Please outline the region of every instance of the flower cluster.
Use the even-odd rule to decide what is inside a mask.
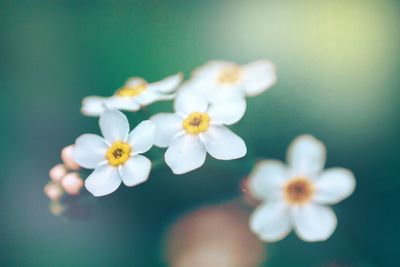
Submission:
[[[61,207],[60,202],[62,197],[66,194],[70,196],[75,196],[79,195],[84,183],[78,172],[81,167],[76,163],[72,157],[73,146],[71,145],[64,148],[61,152],[61,157],[64,164],[57,164],[50,170],[49,175],[51,179],[44,187],[44,192],[51,201],[50,207],[53,212],[53,207]],[[56,211],[52,213],[60,213]]]
[[[142,154],[148,152],[153,145],[165,149],[164,161],[174,174],[184,174],[200,167],[205,163],[207,154],[218,160],[232,160],[244,157],[247,153],[247,148],[244,140],[229,129],[229,126],[239,122],[245,114],[247,102],[246,97],[257,96],[275,84],[277,79],[274,64],[265,60],[259,60],[243,65],[225,61],[212,61],[196,69],[189,80],[183,82],[183,75],[179,73],[157,82],[150,83],[141,78],[131,78],[110,97],[89,96],[83,100],[81,112],[85,115],[99,117],[99,125],[102,136],[91,134],[84,134],[77,139],[73,147],[68,150],[72,157],[74,165],[71,170],[80,167],[94,170],[85,180],[85,188],[95,196],[103,196],[114,192],[122,183],[128,186],[136,186],[149,178],[153,163]],[[322,143],[310,136],[301,136],[291,146],[289,152],[289,166],[285,167],[281,162],[268,160],[258,163],[248,181],[250,195],[263,203],[255,212],[250,220],[250,229],[264,241],[273,241],[281,239],[293,228],[302,239],[308,241],[324,240],[331,235],[336,225],[336,217],[331,209],[322,205],[336,203],[351,194],[355,186],[354,178],[350,171],[338,168],[322,171],[325,158],[325,148]],[[131,132],[127,116],[120,111],[134,112],[156,101],[174,100],[174,112],[154,114],[137,125]],[[52,170],[51,177],[58,173],[65,174],[60,166]]]

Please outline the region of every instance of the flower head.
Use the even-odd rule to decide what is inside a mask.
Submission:
[[[157,130],[155,144],[160,147],[168,147],[165,156],[166,163],[172,170],[176,174],[182,174],[200,167],[205,161],[207,152],[214,158],[222,160],[229,160],[243,157],[247,151],[244,141],[225,126],[233,124],[240,120],[244,114],[246,107],[246,103],[242,98],[232,97],[226,101],[210,104],[203,95],[194,92],[184,91],[178,95],[175,101],[174,106],[176,113],[174,114],[163,113],[157,114],[150,119],[157,124]]]
[[[155,129],[154,123],[150,121],[143,121],[134,129],[129,133],[129,122],[125,115],[115,109],[107,109],[100,115],[99,124],[103,137],[92,134],[84,134],[77,139],[73,150],[73,159],[81,166],[88,169],[94,169],[93,173],[85,180],[85,188],[95,196],[101,196],[109,194],[113,192],[118,188],[122,181],[126,186],[133,186],[143,182],[148,178],[151,168],[151,164],[150,160],[140,154],[148,151],[154,143]]]
[[[211,61],[194,71],[190,81],[186,82],[181,90],[191,90],[198,91],[206,95],[209,100],[214,101],[214,100],[227,95],[236,94],[243,97],[246,96],[255,96],[263,92],[272,86],[276,81],[275,67],[271,62],[264,60],[258,60],[244,65],[240,65],[226,61]]]
[[[82,179],[78,173],[69,173],[63,177],[60,183],[65,192],[70,195],[74,196],[79,195],[81,189],[83,188],[84,184],[83,180]]]
[[[90,96],[83,99],[81,112],[85,115],[90,116],[99,116],[104,110],[104,106],[121,110],[132,111],[138,111],[142,106],[146,106],[156,101],[173,99],[174,95],[172,93],[182,81],[183,75],[180,73],[168,77],[158,82],[148,83],[144,80],[136,77],[128,79],[124,86],[118,89],[112,97],[106,97]]]
[[[325,205],[330,204],[335,204],[351,195],[355,188],[355,178],[349,170],[341,168],[334,168],[323,170],[326,156],[325,146],[319,141],[310,135],[304,135],[295,139],[288,149],[288,167],[276,160],[267,160],[260,162],[250,176],[249,187],[250,193],[255,197],[263,201],[253,214],[250,220],[250,228],[264,241],[276,241],[285,237],[293,227],[298,236],[305,241],[323,241],[330,237],[336,228],[337,220],[333,210]]]

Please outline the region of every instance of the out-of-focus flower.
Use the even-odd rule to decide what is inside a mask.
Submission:
[[[157,101],[172,99],[174,97],[173,92],[181,82],[183,78],[183,74],[179,73],[177,74],[166,78],[158,82],[148,83],[141,78],[136,77],[128,79],[124,86],[118,89],[113,96],[109,97],[90,96],[83,99],[81,111],[84,115],[91,116],[98,116],[103,112],[105,107],[134,112],[138,110],[142,107]]]
[[[70,195],[77,195],[81,192],[80,191],[84,185],[84,183],[82,179],[78,173],[69,173],[61,179],[61,185],[65,192]]]
[[[206,98],[202,95],[194,92],[184,91],[177,96],[174,105],[176,114],[162,113],[154,115],[151,120],[155,122],[157,126],[155,144],[160,147],[168,147],[165,156],[165,161],[175,174],[182,174],[198,168],[204,164],[207,152],[213,157],[220,160],[230,160],[243,157],[247,151],[244,141],[225,126],[233,124],[239,121],[244,114],[246,107],[245,99],[233,97],[228,101],[223,101],[210,105]]]
[[[156,128],[154,123],[150,121],[143,121],[134,129],[129,134],[129,123],[127,117],[122,113],[115,109],[106,109],[100,116],[99,123],[100,129],[104,138],[93,134],[84,134],[77,139],[73,151],[73,159],[81,166],[88,169],[95,169],[92,173],[85,181],[85,188],[95,196],[103,196],[111,193],[115,191],[123,181],[126,186],[133,186],[146,181],[149,175],[151,167],[151,161],[140,154],[147,152],[154,143],[155,130]]]
[[[44,187],[44,192],[49,199],[53,201],[59,201],[64,194],[64,192],[63,190],[58,183],[51,181]]]
[[[67,170],[63,164],[59,164],[55,166],[49,171],[49,175],[51,179],[55,182],[60,182],[63,177],[67,174]]]
[[[63,160],[64,164],[69,170],[73,170],[74,171],[79,170],[80,166],[73,160],[72,155],[73,145],[72,145],[65,147],[61,152],[61,159]]]
[[[236,94],[243,97],[248,96],[255,96],[265,91],[276,83],[276,76],[274,64],[266,60],[259,60],[243,65],[239,65],[235,63],[226,61],[210,61],[193,72],[191,79],[182,86],[182,90],[192,90],[199,91],[207,96],[208,99],[212,101],[226,95]]]
[[[284,238],[293,227],[295,232],[302,240],[311,242],[316,241],[323,241],[329,238],[336,228],[337,220],[333,210],[325,205],[337,203],[351,195],[355,188],[355,179],[351,171],[343,168],[334,168],[323,170],[326,158],[326,150],[324,144],[313,137],[308,135],[304,135],[295,139],[288,149],[288,167],[279,161],[267,160],[258,163],[250,177],[250,191],[254,196],[263,201],[263,204],[259,206],[251,217],[250,224],[252,231],[265,241],[276,241]]]
[[[199,209],[185,216],[181,219],[172,227],[167,236],[167,258],[171,267],[257,267],[265,258],[265,251],[262,243],[251,232],[248,227],[248,213],[236,203],[229,203]]]
[[[64,212],[65,208],[63,204],[57,201],[52,201],[49,206],[49,209],[51,213],[55,216],[59,216],[60,215]]]

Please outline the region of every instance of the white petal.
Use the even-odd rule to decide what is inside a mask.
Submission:
[[[215,125],[222,125],[220,124],[230,125],[235,123],[239,121],[243,116],[245,112],[246,108],[246,100],[240,97],[236,97],[234,98],[230,98],[218,101],[211,105],[208,112],[211,118],[211,123]]]
[[[208,153],[213,157],[220,160],[228,160],[237,159],[242,157],[246,155],[247,149],[245,144],[241,137],[240,137],[224,126],[210,126],[208,130],[202,134],[202,139],[206,148]]]
[[[289,178],[289,173],[286,166],[282,162],[274,160],[264,160],[258,163],[257,163],[254,169],[250,175],[249,186],[250,193],[257,198],[262,199],[283,199],[283,191],[282,189],[286,180]]]
[[[151,121],[155,122],[156,126],[155,141],[155,145],[161,147],[168,147],[170,144],[174,136],[183,131],[182,118],[175,114],[165,113],[160,113],[155,115],[150,118]]]
[[[135,97],[126,97],[114,96],[105,102],[105,106],[109,108],[114,108],[120,110],[124,110],[134,112],[132,111],[136,111],[140,109],[140,106]]]
[[[288,152],[288,162],[290,166],[294,172],[293,175],[304,176],[311,178],[316,178],[320,173],[324,167],[326,158],[326,149],[324,144],[312,136],[310,135],[303,135],[296,138],[289,147]]]
[[[346,198],[352,194],[355,188],[356,182],[354,176],[351,171],[343,168],[332,168],[324,171],[318,179],[316,180],[315,185],[316,192],[315,193],[314,200],[322,204],[333,204],[337,203]]]
[[[105,140],[101,137],[97,135],[91,134],[85,134],[77,138],[74,148],[73,147],[72,156],[75,162],[81,166],[88,169],[93,169],[97,167],[100,163],[106,160],[106,152],[108,148]]]
[[[115,109],[106,109],[101,115],[99,120],[99,124],[101,132],[104,137],[108,142],[112,143],[116,141],[125,141],[128,135],[129,131],[129,123],[127,117],[121,112]]]
[[[188,115],[193,112],[204,112],[207,110],[208,106],[208,102],[206,98],[202,95],[198,93],[189,91],[190,90],[186,90],[179,93],[176,98],[174,105],[176,112],[182,116],[186,117]]]
[[[283,238],[290,232],[291,228],[290,216],[288,206],[283,202],[277,201],[261,205],[261,206],[256,209],[250,218],[250,229],[256,234],[264,241],[272,242],[277,241]]]
[[[292,213],[295,230],[297,234],[302,240],[310,242],[323,241],[329,238],[333,233],[336,227],[337,223],[337,219],[332,209],[328,207],[323,206],[316,204],[308,204],[302,206],[292,207]]]
[[[134,98],[130,97],[117,97],[119,96],[106,97],[90,96],[83,99],[81,111],[84,115],[89,116],[99,116],[105,109],[105,107],[119,109],[119,110],[136,111],[140,108],[139,104],[135,100]]]
[[[121,183],[121,178],[119,173],[118,168],[112,167],[106,164],[97,167],[94,171],[85,181],[85,185],[86,189],[96,197],[101,196],[107,195],[113,192],[118,188]]]
[[[128,142],[132,147],[135,154],[139,154],[147,152],[153,145],[154,144],[156,127],[155,123],[149,120],[145,120],[147,121],[142,121],[140,124],[135,127],[129,135]]]
[[[182,73],[178,73],[178,74],[167,77],[161,81],[149,84],[149,87],[153,90],[160,93],[170,93],[174,91],[178,86],[181,82],[183,78],[183,74]]]
[[[121,168],[120,175],[121,173],[122,180],[126,186],[134,186],[143,182],[147,180],[149,176],[151,168],[151,164],[150,160],[145,157],[141,155],[136,155],[127,161]]]
[[[148,89],[137,96],[136,101],[142,106],[146,106],[157,101],[171,99],[171,96],[165,95],[163,95],[155,91]]]
[[[276,83],[276,77],[275,68],[274,64],[268,61],[264,60],[260,60],[248,64],[243,66],[242,67],[245,77],[244,85],[245,89],[246,96],[255,96],[263,92],[269,88]]]
[[[182,174],[191,171],[200,167],[204,164],[206,156],[206,151],[204,146],[197,135],[184,134],[175,137],[167,150],[165,154],[165,160],[168,166],[170,167],[174,174]]]
[[[235,66],[236,64],[232,62],[220,60],[216,60],[214,61],[210,61],[204,64],[195,70],[193,71],[192,76],[194,78],[199,78],[208,79],[214,77],[216,78],[223,69],[227,67]]]
[[[87,116],[99,116],[104,110],[104,105],[109,99],[108,97],[88,96],[83,99],[82,104],[81,110],[82,114],[86,115]]]
[[[137,77],[133,77],[129,78],[125,83],[125,86],[129,87],[131,86],[135,86],[139,85],[146,84],[146,82],[143,78]]]

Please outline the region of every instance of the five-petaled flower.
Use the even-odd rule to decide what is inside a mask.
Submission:
[[[99,116],[104,111],[104,107],[119,109],[133,112],[138,110],[142,107],[157,101],[173,99],[174,95],[173,92],[181,82],[183,77],[181,73],[168,77],[158,82],[148,83],[141,78],[136,78],[138,77],[128,79],[124,86],[118,89],[113,96],[109,97],[89,96],[83,99],[81,111],[84,115],[91,116]]]
[[[224,96],[234,94],[238,95],[242,97],[258,95],[266,90],[276,83],[276,76],[274,64],[266,60],[259,60],[243,65],[239,65],[235,63],[226,61],[210,61],[193,72],[191,79],[182,86],[182,90],[187,90],[198,91],[204,94],[211,101]]]
[[[337,220],[333,210],[325,205],[337,203],[352,194],[355,188],[355,178],[349,170],[341,168],[334,168],[323,170],[326,157],[326,150],[324,144],[311,136],[305,135],[297,138],[290,146],[288,152],[288,162],[289,166],[285,166],[282,162],[274,160],[267,160],[260,162],[250,176],[249,187],[250,193],[255,197],[263,201],[250,218],[250,227],[263,241],[276,241],[285,237],[293,228],[298,236],[305,241],[323,241],[330,237],[337,225]]]
[[[148,151],[154,145],[155,125],[152,121],[143,121],[129,133],[129,123],[127,117],[119,111],[115,109],[106,109],[100,116],[99,123],[100,129],[104,138],[93,134],[84,134],[77,139],[73,150],[73,159],[81,166],[88,169],[95,169],[90,176],[85,180],[85,188],[95,196],[103,196],[112,193],[118,188],[122,181],[127,186],[134,186],[147,180],[151,169],[151,164],[150,160],[140,154]]]
[[[155,144],[160,147],[168,147],[165,156],[165,161],[175,174],[182,174],[200,167],[205,161],[207,152],[214,158],[222,160],[230,160],[240,158],[246,155],[247,149],[244,141],[225,126],[233,124],[240,120],[244,114],[246,107],[246,103],[243,98],[233,97],[227,101],[216,102],[210,105],[206,98],[200,94],[188,91],[182,91],[177,97],[174,104],[175,114],[162,113],[154,115],[151,120],[155,122],[157,126]]]

